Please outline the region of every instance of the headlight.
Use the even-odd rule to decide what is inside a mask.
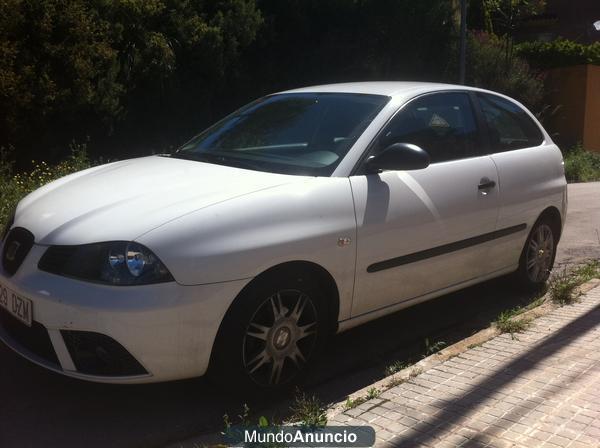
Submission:
[[[96,282],[114,285],[135,285],[168,282],[174,280],[171,274],[157,257],[148,249],[139,243],[117,241],[115,242],[98,243],[76,246],[50,246],[42,257],[38,265],[40,270],[60,275]]]

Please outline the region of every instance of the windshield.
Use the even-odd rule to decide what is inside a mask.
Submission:
[[[316,176],[329,176],[372,120],[389,100],[388,96],[341,93],[291,93],[270,96],[257,100],[222,120],[191,140],[171,156],[175,157],[277,173]]]

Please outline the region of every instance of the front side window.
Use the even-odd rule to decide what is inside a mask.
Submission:
[[[187,143],[172,156],[176,157],[278,173],[329,177],[361,134],[389,100],[388,96],[344,93],[292,93],[269,96],[254,102],[222,120]]]
[[[477,94],[487,124],[492,152],[501,152],[531,147],[538,146],[543,142],[543,136],[539,128],[527,113],[519,106],[503,98],[494,95],[484,94]]]
[[[481,146],[479,134],[475,118],[468,94],[450,92],[425,95],[410,102],[395,116],[383,132],[378,143],[378,149],[382,150],[393,143],[411,143],[420,147],[428,153],[432,163],[442,162],[477,156]]]

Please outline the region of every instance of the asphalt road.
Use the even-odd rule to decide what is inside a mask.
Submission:
[[[569,200],[567,220],[560,243],[556,261],[560,264],[575,263],[591,258],[600,259],[600,182],[593,182],[589,183],[568,184],[568,196]]]
[[[0,448],[51,447],[157,447],[222,427],[222,414],[238,415],[243,405],[239,398],[209,384],[202,379],[153,385],[126,386],[94,384],[63,377],[40,368],[22,359],[0,343]],[[383,377],[385,366],[396,360],[406,360],[422,352],[425,338],[450,344],[483,328],[504,309],[527,303],[531,298],[523,295],[514,289],[508,278],[500,278],[411,308],[335,337],[325,355],[313,371],[306,387],[309,391],[316,391],[323,400],[334,400]],[[557,260],[561,264],[575,263],[590,258],[600,258],[600,183],[569,185],[569,213]],[[263,401],[248,403],[252,409],[259,410],[273,404]]]

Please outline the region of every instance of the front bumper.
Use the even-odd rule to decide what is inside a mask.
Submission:
[[[114,383],[132,383],[155,382],[189,378],[203,375],[208,367],[212,348],[220,323],[231,303],[250,279],[194,286],[184,286],[174,282],[140,286],[111,286],[84,282],[47,273],[39,270],[36,265],[47,247],[34,245],[14,276],[9,276],[0,268],[0,283],[33,303],[33,327],[27,327],[5,313],[0,320],[0,339],[16,352],[35,363],[59,373],[85,380]],[[92,364],[83,362],[74,347],[82,347],[87,356],[97,355],[107,359],[119,358],[119,365],[129,366],[121,370],[113,368],[98,369]]]

